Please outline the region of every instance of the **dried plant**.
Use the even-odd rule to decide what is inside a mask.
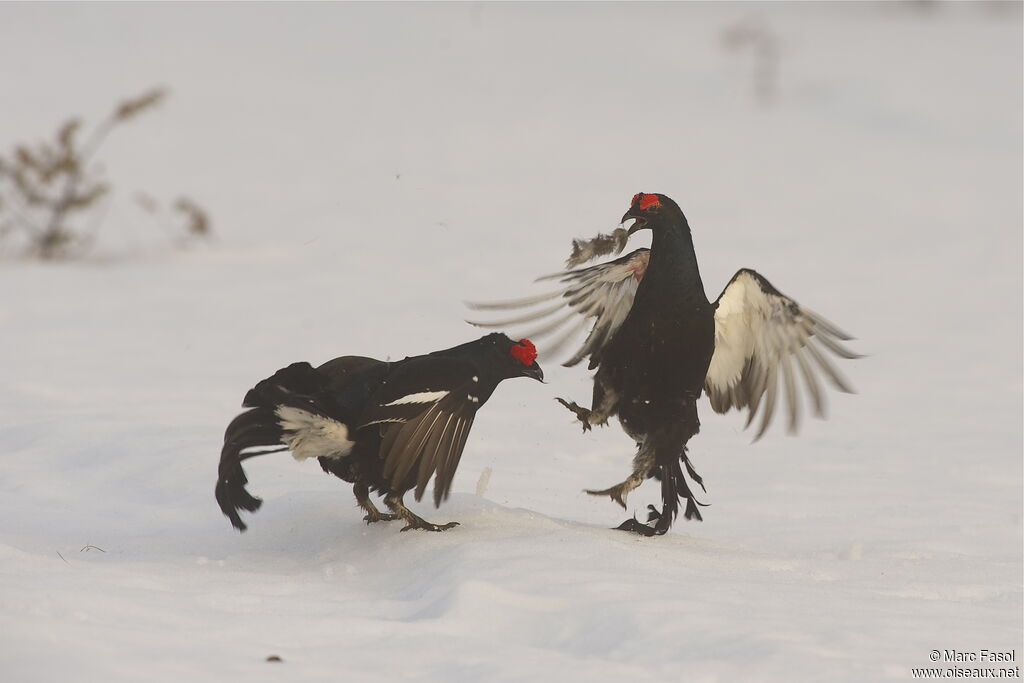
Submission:
[[[765,21],[753,18],[747,18],[729,25],[722,33],[722,43],[727,50],[734,52],[748,50],[752,53],[754,61],[753,82],[755,96],[761,105],[770,105],[778,89],[779,72],[780,40],[778,36]]]
[[[211,223],[208,213],[192,199],[183,196],[176,199],[169,208],[163,207],[158,200],[147,194],[140,192],[135,195],[135,200],[139,207],[154,218],[154,220],[170,234],[180,236],[179,242],[183,245],[197,239],[208,239],[212,237]]]
[[[185,231],[188,236],[200,238],[205,238],[210,236],[210,221],[207,212],[189,198],[181,197],[174,202],[174,207],[177,212],[185,217]]]
[[[137,97],[124,100],[85,137],[81,119],[71,118],[58,128],[52,142],[41,142],[33,146],[17,145],[8,157],[0,156],[0,240],[19,234],[23,236],[25,254],[45,259],[64,258],[81,254],[92,244],[106,208],[106,198],[111,194],[111,184],[105,180],[102,168],[93,162],[97,152],[114,128],[154,108],[162,102],[168,92],[162,88],[156,88]],[[196,236],[208,236],[211,223],[205,212],[190,200],[180,199],[176,207],[186,218],[185,233]]]

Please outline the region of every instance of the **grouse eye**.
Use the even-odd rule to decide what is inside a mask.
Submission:
[[[529,340],[524,338],[515,343],[510,349],[510,355],[525,366],[529,366],[533,364],[537,356],[536,346]]]

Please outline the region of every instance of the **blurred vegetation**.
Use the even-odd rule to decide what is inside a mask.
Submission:
[[[778,88],[779,74],[780,38],[763,18],[747,17],[728,26],[722,32],[722,44],[728,50],[734,52],[750,52],[753,57],[753,88],[756,101],[763,106],[770,105],[775,98]]]
[[[43,259],[73,258],[85,253],[93,246],[113,189],[95,158],[104,141],[118,127],[157,107],[168,96],[165,89],[157,88],[118,103],[111,113],[89,132],[80,118],[71,118],[59,126],[52,141],[30,144],[16,144],[9,156],[0,155],[0,241],[25,256]],[[210,221],[206,211],[190,198],[178,197],[166,211],[151,196],[139,194],[139,204],[151,214],[182,243],[211,235]]]

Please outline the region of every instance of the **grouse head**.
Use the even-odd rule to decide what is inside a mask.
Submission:
[[[680,208],[673,200],[662,194],[641,192],[634,195],[630,208],[622,217],[622,223],[634,218],[634,223],[628,230],[629,235],[646,228],[654,229],[661,223],[668,222],[685,221]]]
[[[480,340],[488,347],[489,366],[495,369],[502,378],[529,377],[543,382],[543,371],[536,361],[537,353],[535,346],[529,339],[513,340],[501,333],[495,333],[486,336]]]

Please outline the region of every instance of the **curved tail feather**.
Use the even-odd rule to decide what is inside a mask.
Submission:
[[[311,414],[324,414],[331,409],[322,395],[327,381],[307,363],[299,362],[280,370],[272,376],[260,382],[246,394],[242,406],[250,408],[233,419],[226,429],[219,467],[215,496],[221,509],[238,531],[245,531],[247,527],[240,517],[239,510],[253,512],[260,508],[262,501],[248,492],[245,487],[248,481],[241,464],[247,458],[290,449],[290,442],[277,411],[282,406],[296,407]]]
[[[694,472],[684,451],[681,457],[670,463],[660,465],[656,477],[661,480],[663,507],[662,515],[668,515],[668,524],[675,519],[679,512],[679,503],[680,499],[686,500],[684,518],[688,520],[704,521],[698,506],[705,506],[695,496],[683,473],[682,464],[691,475],[695,482],[703,486],[699,476]]]
[[[245,531],[247,527],[239,515],[239,510],[253,512],[260,508],[262,501],[248,492],[245,487],[248,482],[242,466],[242,461],[250,457],[288,449],[281,442],[283,431],[278,424],[272,406],[251,409],[237,416],[229,425],[225,433],[224,445],[222,449],[215,495],[217,501],[222,511],[238,531]]]

